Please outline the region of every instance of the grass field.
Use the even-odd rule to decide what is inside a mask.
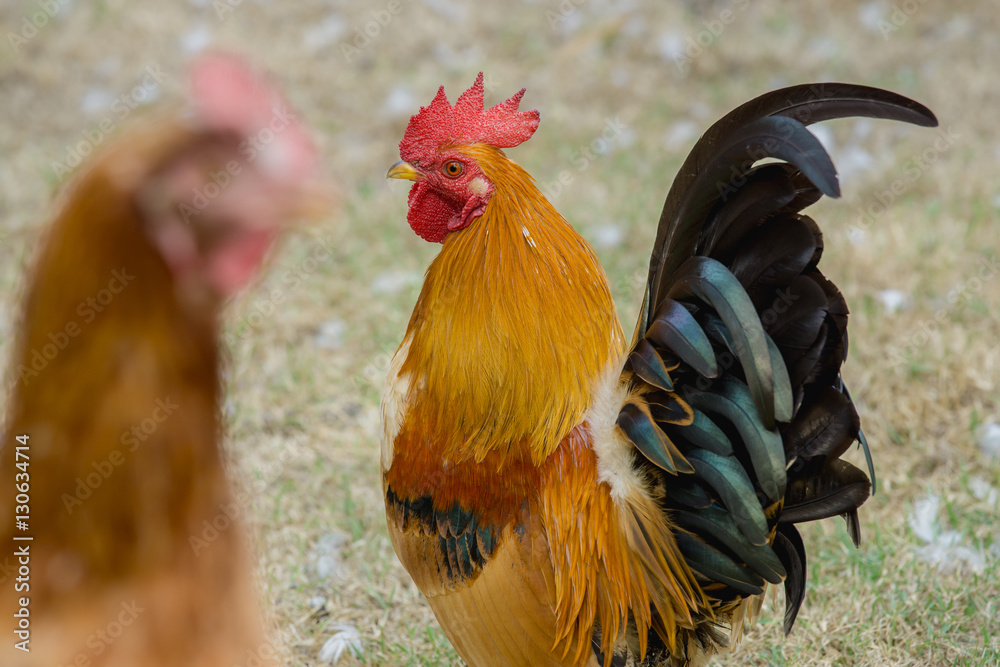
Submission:
[[[1000,246],[997,123],[1000,14],[989,0],[935,3],[848,0],[818,8],[764,0],[671,3],[546,0],[473,5],[452,0],[282,3],[252,0],[29,2],[0,5],[0,357],[6,362],[24,276],[61,174],[77,153],[145,113],[147,103],[179,100],[185,62],[206,45],[244,53],[274,73],[315,133],[341,194],[338,211],[284,243],[266,280],[231,304],[226,334],[229,356],[227,412],[233,480],[254,493],[245,516],[256,534],[261,588],[273,633],[265,650],[289,665],[319,665],[321,646],[338,631],[359,641],[340,658],[340,665],[452,665],[461,663],[394,554],[385,529],[378,466],[377,422],[380,386],[436,247],[420,241],[405,224],[406,187],[383,180],[408,119],[443,83],[453,99],[484,69],[492,104],[527,86],[523,107],[541,109],[542,125],[532,141],[508,153],[534,175],[566,218],[594,244],[610,278],[626,331],[632,330],[658,213],[673,175],[699,134],[728,109],[762,92],[793,83],[838,80],[886,87],[920,100],[939,114],[940,131],[860,119],[834,122],[818,129],[841,171],[842,200],[821,202],[809,211],[825,230],[824,272],[841,287],[851,307],[851,355],[844,369],[876,459],[879,491],[862,510],[863,546],[854,550],[839,519],[808,526],[803,533],[810,561],[808,598],[788,639],[780,631],[782,592],[769,597],[760,621],[723,665],[994,665],[1000,663],[1000,453],[993,459],[977,444],[1000,419]],[[555,186],[564,170],[571,182]]]

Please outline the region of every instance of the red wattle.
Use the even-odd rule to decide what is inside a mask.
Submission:
[[[429,242],[443,242],[449,231],[449,222],[458,217],[461,212],[461,208],[435,191],[425,182],[417,182],[411,187],[408,200],[409,209],[407,219],[410,226],[420,237]]]

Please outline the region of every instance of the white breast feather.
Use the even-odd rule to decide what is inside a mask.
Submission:
[[[643,485],[639,473],[633,468],[631,451],[634,447],[617,428],[616,423],[619,414],[629,395],[628,388],[620,383],[621,370],[625,357],[611,362],[596,382],[593,402],[585,416],[590,428],[593,447],[597,456],[598,481],[608,483],[611,488],[611,496],[617,502],[643,494]]]
[[[381,464],[383,470],[388,470],[391,465],[394,454],[394,442],[405,418],[408,396],[410,389],[410,376],[400,374],[401,369],[408,355],[411,340],[408,336],[403,342],[391,361],[381,401],[382,434],[381,443]]]

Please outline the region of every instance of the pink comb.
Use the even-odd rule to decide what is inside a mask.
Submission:
[[[442,85],[433,101],[412,117],[399,146],[401,158],[408,161],[418,160],[421,156],[438,150],[443,144],[484,143],[501,148],[514,147],[530,138],[539,125],[539,112],[535,110],[523,112],[517,110],[525,89],[521,90],[503,103],[484,110],[483,72],[480,72],[473,86],[461,95],[454,106],[449,103]]]

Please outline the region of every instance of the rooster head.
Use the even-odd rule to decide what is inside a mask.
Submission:
[[[450,104],[442,86],[431,103],[412,117],[399,146],[401,159],[388,170],[387,177],[414,181],[409,194],[408,223],[419,236],[430,242],[443,242],[448,233],[463,229],[483,214],[495,188],[469,147],[480,144],[501,148],[514,147],[530,138],[539,125],[539,111],[517,111],[524,88],[501,104],[485,110],[483,76],[481,72],[472,86],[460,96],[454,106]]]

